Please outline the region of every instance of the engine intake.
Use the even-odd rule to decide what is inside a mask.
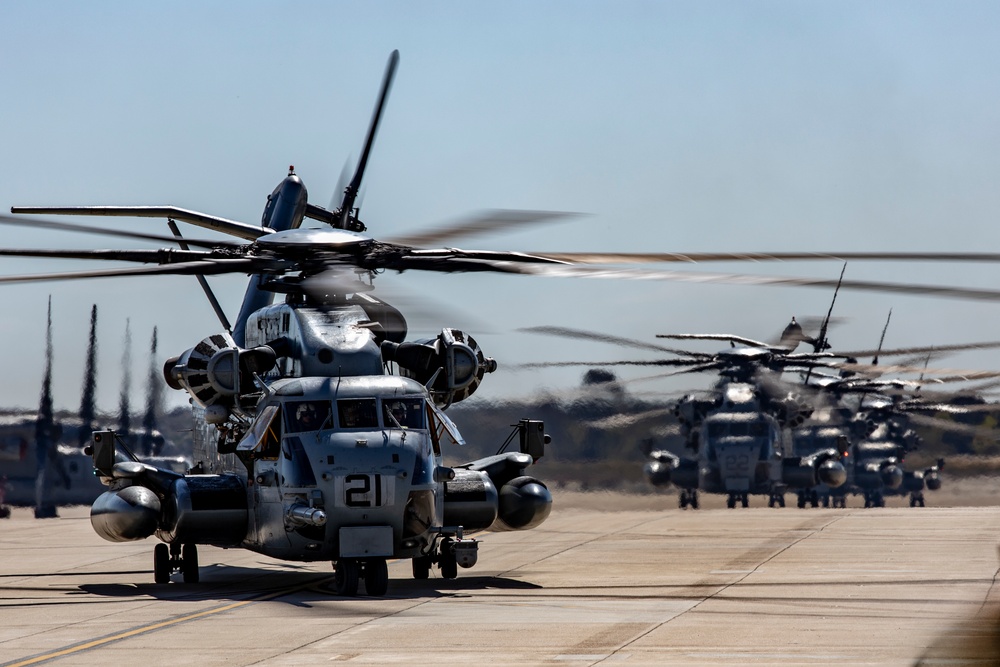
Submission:
[[[486,373],[496,371],[497,361],[486,357],[473,337],[457,329],[445,328],[436,338],[406,343],[397,343],[387,340],[381,344],[383,359],[397,363],[401,374],[416,380],[428,387],[436,404],[443,409],[472,395],[481,383]]]

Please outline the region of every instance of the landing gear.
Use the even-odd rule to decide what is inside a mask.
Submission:
[[[807,504],[814,508],[819,507],[820,500],[818,492],[814,490],[806,490],[797,492],[798,499],[797,500],[797,507],[801,509],[805,508]]]
[[[885,507],[885,500],[881,493],[877,491],[873,491],[869,492],[865,492],[864,496],[865,500],[864,508],[881,507]]]
[[[683,509],[689,506],[693,509],[698,509],[699,503],[697,489],[681,489],[680,494],[679,507]]]
[[[388,588],[388,572],[385,558],[369,558],[365,559],[351,558],[342,558],[334,562],[335,574],[334,587],[337,594],[342,596],[351,597],[358,595],[359,584],[363,579],[367,595],[377,597],[384,596]]]
[[[727,499],[727,507],[731,509],[735,507],[737,502],[739,502],[743,508],[747,508],[749,503],[748,493],[736,492],[729,492]]]
[[[924,496],[922,492],[915,492],[910,495],[910,507],[925,507],[925,501]]]
[[[357,595],[360,575],[360,561],[352,558],[342,558],[335,562],[335,589],[338,595],[354,597],[353,596]]]
[[[197,548],[195,544],[159,543],[154,548],[154,581],[158,584],[168,583],[173,572],[181,572],[184,583],[198,583],[200,578]]]
[[[823,508],[829,508],[831,499],[829,494],[823,494],[821,497],[821,503]]]
[[[454,553],[442,553],[441,555],[439,564],[442,578],[445,579],[453,579],[457,578],[457,571],[458,565]]]
[[[833,508],[846,508],[846,495],[836,495],[831,497],[832,503]]]
[[[428,579],[432,563],[432,558],[429,556],[420,556],[412,559],[411,563],[413,578],[419,580],[424,580]]]
[[[777,506],[782,508],[785,507],[785,500],[784,493],[772,492],[769,497],[768,506],[773,508]]]
[[[367,559],[364,563],[364,576],[365,588],[368,595],[378,597],[385,595],[388,585],[388,572],[385,558]]]

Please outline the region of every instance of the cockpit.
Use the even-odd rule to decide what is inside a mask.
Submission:
[[[344,398],[333,401],[325,400],[285,401],[284,408],[286,433],[303,433],[329,429],[348,430],[407,429],[426,430],[427,426],[425,399],[421,397],[389,398],[368,397],[364,398]]]

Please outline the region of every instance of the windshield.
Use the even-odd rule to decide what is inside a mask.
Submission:
[[[364,399],[342,399],[337,401],[338,418],[340,427],[346,429],[378,428],[378,416],[375,398],[366,398]]]
[[[424,400],[420,398],[406,398],[404,399],[383,399],[382,403],[383,409],[383,423],[388,428],[425,429],[426,417],[424,407]]]
[[[321,400],[312,401],[290,401],[286,403],[286,428],[289,433],[294,433],[314,431],[332,426],[330,402]]]

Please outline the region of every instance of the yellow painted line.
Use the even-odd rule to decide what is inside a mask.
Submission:
[[[334,577],[327,577],[322,580],[313,582],[246,600],[152,624],[74,646],[12,663],[4,663],[1,667],[24,667],[64,657],[114,642],[162,629],[174,625],[235,609],[247,605],[280,597],[319,585]]]

